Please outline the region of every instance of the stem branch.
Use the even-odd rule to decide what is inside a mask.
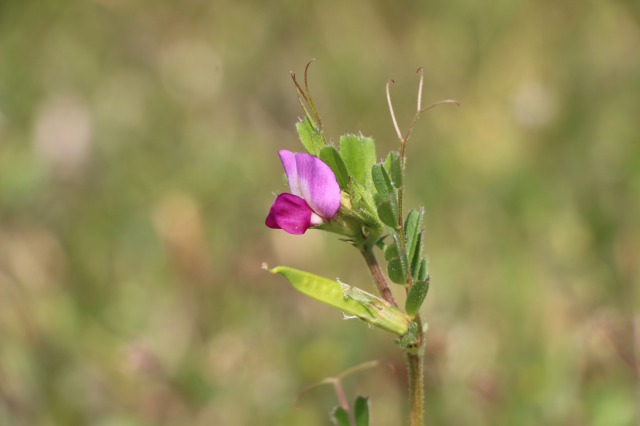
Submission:
[[[390,289],[374,254],[372,247],[367,244],[365,244],[359,248],[366,262],[370,272],[376,284],[379,293],[383,298],[385,300],[394,306],[398,306]]]

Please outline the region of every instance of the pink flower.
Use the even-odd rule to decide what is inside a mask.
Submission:
[[[269,227],[275,229],[282,229],[291,234],[304,234],[309,227],[316,226],[331,220],[340,208],[341,191],[335,175],[329,166],[316,157],[305,153],[295,153],[281,149],[279,154],[286,173],[291,193],[280,193],[271,207],[265,223]]]

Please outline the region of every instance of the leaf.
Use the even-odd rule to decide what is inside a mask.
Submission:
[[[396,243],[395,242],[388,245],[387,246],[385,250],[385,260],[389,261],[394,258],[396,258],[399,256],[398,251],[398,247]]]
[[[374,164],[371,169],[371,173],[374,186],[381,199],[387,199],[394,190],[391,181],[387,172],[381,164]]]
[[[395,258],[390,260],[387,266],[387,272],[390,278],[394,283],[401,284],[405,284],[406,279],[406,275],[404,274],[402,262],[399,258]]]
[[[420,280],[420,269],[422,265],[422,261],[424,260],[423,255],[423,247],[422,242],[423,236],[423,232],[419,232],[415,250],[409,266],[413,280]]]
[[[404,228],[405,234],[405,240],[408,260],[412,265],[418,241],[418,237],[422,226],[423,210],[419,212],[413,209],[412,208],[407,215]]]
[[[358,396],[355,401],[354,406],[355,418],[356,422],[356,426],[369,426],[369,407],[368,398],[360,396]]]
[[[294,288],[306,295],[324,303],[335,307],[347,313],[355,316],[371,324],[402,336],[406,333],[411,319],[402,311],[379,297],[358,288],[299,270],[283,266],[278,266],[269,271],[284,276]]]
[[[394,242],[388,246],[385,252],[385,258],[388,262],[387,269],[388,276],[394,283],[401,284],[405,284],[407,276],[407,265],[406,254],[402,249],[397,232],[393,231],[391,233]]]
[[[376,205],[378,217],[382,223],[396,230],[399,228],[398,218],[399,213],[398,202],[398,193],[391,181],[387,172],[382,164],[373,164],[371,171],[372,180],[376,191],[374,198]]]
[[[307,151],[314,156],[318,156],[321,149],[325,146],[322,135],[312,124],[308,117],[306,117],[297,123],[296,127],[300,140]]]
[[[407,297],[405,304],[405,310],[409,316],[414,317],[421,307],[428,292],[429,286],[429,278],[423,281],[416,281],[408,292]]]
[[[426,280],[429,275],[428,272],[428,268],[427,270],[428,264],[426,258],[422,258],[420,263],[419,272],[418,270],[417,280],[422,281],[422,280]]]
[[[402,173],[400,161],[400,157],[398,152],[392,151],[388,155],[384,162],[384,166],[395,188],[400,188],[402,185]]]
[[[360,396],[358,396],[355,401],[354,406],[354,411],[356,423],[356,426],[369,426],[369,407],[368,398]]]
[[[336,406],[331,414],[331,419],[332,423],[338,426],[350,426],[350,423],[348,414],[344,408],[340,406]]]
[[[319,157],[323,162],[329,166],[334,173],[341,189],[343,190],[347,187],[348,181],[348,172],[343,160],[338,152],[334,147],[330,146],[324,146],[319,153]]]
[[[398,229],[398,219],[397,204],[395,209],[390,199],[385,201],[378,203],[377,209],[377,213],[380,220],[386,225],[394,229]]]
[[[373,190],[373,183],[370,171],[376,160],[375,145],[373,139],[361,136],[351,135],[343,135],[340,139],[340,153],[343,160],[350,175],[359,183],[371,191]]]

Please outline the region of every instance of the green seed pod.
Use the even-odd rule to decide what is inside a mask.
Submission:
[[[404,312],[380,298],[350,285],[284,266],[280,266],[270,269],[271,273],[283,275],[295,289],[315,299],[344,311],[345,313],[353,315],[373,325],[402,336],[406,334],[411,320]]]

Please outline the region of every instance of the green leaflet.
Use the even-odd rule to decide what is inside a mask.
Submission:
[[[394,229],[398,229],[398,207],[394,197],[390,197],[388,200],[382,201],[377,204],[377,213],[380,220],[386,225]]]
[[[321,134],[313,125],[309,118],[306,117],[295,125],[300,139],[303,145],[308,152],[314,156],[318,156],[321,150],[325,145]]]
[[[388,195],[394,191],[390,178],[387,172],[381,164],[373,164],[371,171],[372,178],[375,188],[381,199],[385,199],[390,196]]]
[[[398,205],[398,194],[396,189],[393,185],[387,172],[382,164],[373,164],[371,171],[372,180],[376,191],[374,198],[379,219],[386,225],[398,230],[398,216],[399,212]]]
[[[354,413],[356,422],[356,426],[369,426],[369,411],[368,398],[360,396],[358,396],[355,401],[354,406]]]
[[[405,239],[407,250],[408,265],[414,280],[417,279],[422,256],[422,240],[423,236],[422,229],[423,224],[424,210],[417,211],[412,209],[408,214],[406,219],[404,228],[405,232]]]
[[[360,184],[372,193],[373,185],[371,174],[371,169],[376,161],[375,145],[373,139],[367,137],[347,134],[340,137],[340,154],[350,175]]]
[[[387,269],[388,276],[394,283],[401,284],[405,284],[407,277],[407,259],[406,254],[402,249],[402,248],[398,233],[392,229],[390,233],[393,239],[393,243],[389,244],[386,248],[385,253],[385,258],[388,262]]]
[[[356,316],[373,325],[392,332],[401,336],[407,333],[411,320],[405,313],[382,299],[358,288],[299,270],[283,266],[278,266],[269,271],[284,276],[292,286],[302,293],[322,302],[335,307],[349,314]]]
[[[398,152],[392,151],[388,155],[384,162],[384,167],[388,174],[395,188],[400,188],[402,185],[402,181],[403,179],[400,161],[400,157]]]
[[[404,228],[405,232],[405,238],[407,250],[407,255],[410,262],[412,262],[418,240],[418,236],[421,229],[423,213],[413,209],[409,211],[406,219]]]
[[[423,257],[420,262],[420,266],[418,271],[417,280],[426,280],[429,275],[428,272],[428,266],[426,258]]]
[[[342,406],[336,406],[330,416],[332,423],[337,426],[350,426],[350,422],[348,414]]]
[[[424,259],[423,254],[422,240],[423,236],[423,232],[420,232],[417,239],[415,251],[411,260],[409,266],[411,273],[411,275],[414,280],[418,280],[420,275],[420,268]]]
[[[405,306],[406,311],[409,316],[414,317],[419,310],[423,303],[429,288],[429,279],[427,276],[427,279],[422,281],[415,281],[413,285],[407,295]]]

